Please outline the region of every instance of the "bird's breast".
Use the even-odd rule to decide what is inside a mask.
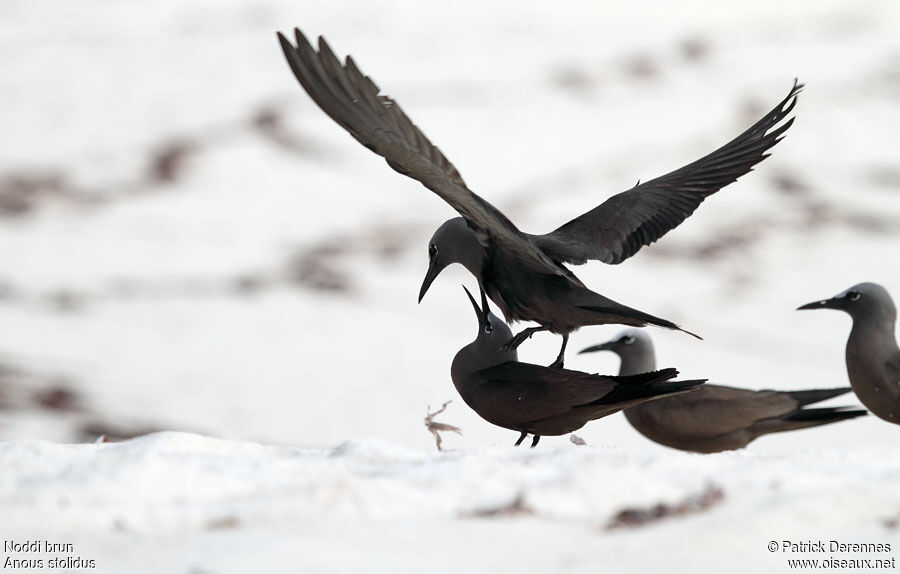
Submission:
[[[491,266],[483,276],[484,287],[487,294],[500,310],[507,322],[522,321],[533,321],[542,323],[546,321],[546,313],[542,313],[543,308],[547,306],[541,302],[546,300],[546,288],[541,282],[541,274],[526,271],[513,264]]]

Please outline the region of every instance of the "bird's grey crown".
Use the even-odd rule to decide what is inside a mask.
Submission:
[[[863,282],[849,288],[837,295],[835,299],[846,297],[849,303],[844,310],[856,320],[860,320],[881,323],[892,326],[896,321],[896,307],[890,294],[883,286],[872,282]],[[853,296],[858,293],[858,297]]]
[[[438,260],[438,264],[441,269],[453,263],[460,263],[476,277],[481,280],[483,261],[483,253],[484,249],[477,237],[462,217],[455,217],[444,222],[435,232],[429,242],[429,251],[433,246],[436,250],[435,256]]]
[[[612,345],[609,349],[619,355],[621,362],[619,375],[633,375],[656,370],[655,352],[651,336],[641,329],[626,329],[614,337],[611,341]],[[633,342],[628,344],[623,340],[627,337],[633,338]]]

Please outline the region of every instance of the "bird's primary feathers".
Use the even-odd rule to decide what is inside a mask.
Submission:
[[[564,264],[596,259],[617,264],[658,239],[690,215],[705,198],[752,169],[792,124],[793,118],[787,120],[802,86],[796,82],[785,99],[751,128],[715,152],[684,167],[619,194],[546,235],[524,234],[500,211],[469,189],[458,170],[409,118],[395,101],[382,93],[376,84],[362,73],[349,55],[342,64],[321,36],[316,51],[299,29],[295,29],[295,46],[279,32],[278,39],[295,77],[319,107],[367,148],[384,158],[393,169],[418,181],[453,207],[464,219],[466,226],[441,226],[436,236],[447,230],[449,246],[438,246],[440,237],[431,243],[429,268],[420,291],[420,300],[433,280],[448,264],[459,262],[469,267],[508,321],[535,321],[542,326],[522,331],[508,343],[512,349],[540,329],[563,335],[562,347],[554,365],[562,366],[568,333],[584,325],[619,323],[635,326],[654,325],[681,330],[675,323],[621,304],[588,289]],[[476,242],[458,234],[471,234]],[[457,254],[460,249],[478,251]]]
[[[580,264],[592,259],[614,264],[629,258],[643,246],[652,243],[690,216],[704,199],[748,172],[768,155],[767,151],[779,141],[793,122],[793,118],[787,119],[803,86],[796,81],[786,97],[760,120],[731,141],[699,160],[613,196],[600,205],[545,235],[524,234],[501,212],[469,189],[457,169],[408,117],[393,99],[380,93],[378,86],[360,71],[352,57],[348,56],[342,65],[323,37],[319,37],[317,52],[299,29],[295,29],[296,47],[279,32],[278,37],[288,62],[297,79],[320,108],[368,149],[383,157],[393,169],[418,181],[437,194],[461,214],[482,243],[503,242],[536,271],[546,273],[565,273],[556,263]]]

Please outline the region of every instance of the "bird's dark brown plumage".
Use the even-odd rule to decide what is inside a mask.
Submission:
[[[801,306],[800,310],[821,309],[832,309],[844,311],[852,317],[853,325],[846,344],[845,357],[847,372],[852,388],[863,404],[876,416],[891,423],[900,425],[900,351],[895,336],[897,311],[892,298],[884,287],[875,283],[865,282],[853,286],[832,298],[811,303]]]
[[[656,241],[691,215],[705,198],[737,180],[769,155],[767,151],[781,140],[795,118],[787,119],[796,104],[796,96],[804,87],[796,81],[786,97],[760,120],[731,141],[704,157],[667,174],[645,182],[607,199],[604,203],[547,234],[531,236],[545,254],[557,261],[578,264],[597,259],[609,264],[617,264],[632,256],[642,247]]]
[[[866,410],[828,407],[820,408],[803,408],[809,405],[851,392],[851,388],[817,389],[796,391],[752,390],[720,385],[707,384],[687,395],[667,398],[629,408],[624,411],[626,418],[635,429],[649,439],[669,447],[692,452],[710,453],[743,448],[762,435],[817,426],[866,415]],[[637,330],[627,330],[605,343],[587,348],[581,352],[609,350],[621,357],[620,375],[627,375],[656,370],[655,354],[652,341],[647,333]]]
[[[746,132],[717,151],[685,167],[620,194],[547,235],[538,236],[522,233],[504,214],[469,189],[455,167],[390,98],[381,94],[377,85],[360,70],[349,55],[342,65],[323,38],[319,38],[317,52],[299,30],[295,30],[296,46],[279,33],[278,37],[286,58],[298,81],[320,108],[363,145],[384,158],[393,169],[422,183],[452,206],[465,220],[463,232],[474,236],[476,243],[458,235],[447,240],[477,251],[441,263],[434,254],[420,292],[420,301],[434,277],[449,263],[460,262],[466,265],[509,321],[535,321],[541,326],[524,331],[508,343],[512,349],[527,338],[528,333],[544,329],[563,335],[563,344],[554,366],[562,365],[568,334],[581,326],[614,323],[636,326],[653,325],[683,330],[672,322],[618,303],[587,288],[563,263],[582,263],[590,258],[616,264],[634,253],[642,246],[656,240],[689,216],[704,198],[751,169],[780,138],[792,120],[779,124],[791,111],[801,86],[796,83],[785,100]]]
[[[476,339],[457,353],[451,365],[451,377],[456,388],[467,405],[489,423],[521,432],[520,443],[526,434],[535,434],[534,446],[542,435],[562,435],[578,429],[588,422],[647,401],[692,390],[705,381],[671,381],[678,374],[674,368],[626,377],[596,375],[572,370],[518,362],[516,351],[501,351],[498,346],[512,335],[508,326],[490,312],[485,293],[481,291],[482,307],[468,294],[478,318],[479,328]]]

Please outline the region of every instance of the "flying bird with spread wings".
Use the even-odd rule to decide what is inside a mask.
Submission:
[[[534,235],[523,232],[499,210],[469,189],[457,169],[409,118],[395,101],[384,94],[368,76],[364,75],[349,55],[342,64],[322,36],[316,51],[299,29],[295,29],[295,45],[279,32],[278,38],[292,72],[314,103],[365,147],[384,158],[391,168],[418,181],[442,198],[461,215],[442,224],[429,242],[429,267],[418,296],[420,301],[436,276],[449,264],[460,263],[471,272],[508,321],[533,321],[540,326],[524,329],[503,346],[510,351],[538,331],[549,331],[563,336],[562,345],[554,366],[562,367],[569,333],[583,326],[616,323],[634,326],[654,325],[684,331],[674,323],[618,303],[587,288],[565,264],[582,264],[592,259],[615,265],[634,255],[641,247],[651,244],[689,217],[704,199],[750,171],[782,137],[795,118],[789,117],[802,86],[796,81],[785,99],[738,137],[703,158],[663,176],[645,182],[615,196],[546,235]]]

